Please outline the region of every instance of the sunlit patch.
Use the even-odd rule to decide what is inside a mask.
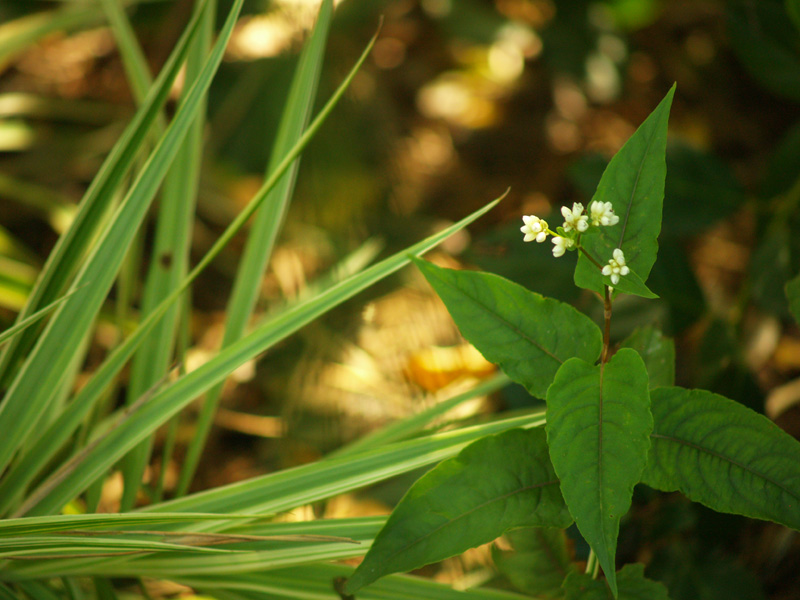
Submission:
[[[431,347],[412,353],[409,358],[406,372],[411,380],[424,389],[430,391],[436,391],[463,377],[468,376],[482,378],[490,375],[496,371],[496,366],[489,362],[469,343],[456,346],[446,347]]]

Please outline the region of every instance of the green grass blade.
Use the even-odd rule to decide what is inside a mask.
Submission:
[[[351,71],[291,151],[265,182],[246,208],[238,215],[177,289],[146,317],[135,331],[119,346],[115,349],[45,434],[39,437],[33,449],[21,458],[0,481],[0,514],[4,513],[13,502],[13,498],[34,478],[39,469],[43,467],[70,436],[95,404],[151,329],[171,305],[246,223],[272,188],[321,126],[347,88],[368,55],[374,43],[373,37]]]
[[[259,294],[262,277],[286,214],[293,191],[300,162],[299,156],[274,187],[254,217],[226,311],[226,321],[222,347],[226,347],[243,335]],[[302,53],[292,82],[267,169],[267,175],[275,170],[299,139],[309,120],[315,98],[323,62],[325,46],[333,12],[333,0],[324,0],[321,4],[316,26]],[[194,475],[202,451],[205,445],[218,404],[222,388],[221,384],[208,391],[196,424],[196,428],[184,459],[176,491],[177,496],[185,494]]]
[[[90,243],[96,239],[100,227],[114,200],[115,194],[128,173],[141,149],[145,139],[167,100],[173,83],[179,72],[200,23],[199,17],[190,22],[162,70],[145,102],[136,114],[96,175],[81,201],[79,209],[69,229],[62,235],[49,255],[48,259],[24,308],[18,316],[18,322],[58,297],[65,288],[67,283],[84,261],[84,256]],[[0,358],[0,387],[7,386],[18,364],[35,343],[37,331],[30,331],[17,338],[5,348]]]
[[[101,0],[102,6],[116,40],[125,71],[134,97],[137,103],[141,104],[144,100],[148,91],[152,85],[152,79],[144,53],[136,38],[134,31],[121,3],[119,0]]]
[[[224,577],[202,576],[179,578],[180,582],[216,597],[228,597],[221,595],[234,589],[242,595],[232,596],[238,600],[287,599],[327,599],[336,597],[334,586],[337,581],[342,581],[352,574],[353,567],[323,563],[286,569]],[[359,592],[357,600],[418,600],[422,598],[429,600],[522,600],[529,597],[506,591],[484,588],[471,588],[467,590],[456,590],[446,585],[422,578],[406,576],[390,576]]]
[[[165,179],[157,217],[153,256],[144,287],[141,314],[146,315],[154,311],[162,301],[180,286],[188,270],[190,248],[202,156],[207,98],[203,97],[195,119]],[[169,308],[144,341],[134,357],[131,369],[127,400],[130,405],[157,382],[168,370],[172,361],[182,303],[176,302]],[[201,32],[192,43],[186,65],[184,99],[188,95],[189,85],[200,76],[203,62],[211,44],[217,3],[210,1],[195,8],[203,12]],[[124,487],[120,510],[125,511],[133,507],[152,449],[152,440],[146,440],[129,454],[123,462]]]
[[[454,225],[396,254],[331,288],[319,296],[309,300],[262,324],[251,333],[222,351],[208,362],[180,379],[169,387],[157,393],[77,462],[77,466],[68,473],[57,476],[52,485],[45,483],[40,493],[30,498],[21,514],[33,509],[33,514],[41,514],[57,510],[86,487],[129,450],[144,439],[196,397],[221,381],[242,364],[258,355],[339,304],[408,264],[410,255],[422,254],[494,207],[501,199],[497,199]]]
[[[11,338],[35,323],[59,306],[78,290],[73,291],[46,306],[9,328],[0,333],[0,344],[4,343]]]
[[[450,398],[437,402],[430,407],[408,418],[400,420],[362,437],[341,449],[330,454],[325,458],[338,457],[355,454],[408,438],[419,433],[435,419],[443,415],[462,403],[484,395],[490,394],[508,385],[512,381],[502,372],[487,380],[480,382],[476,386],[465,392],[457,394]]]
[[[320,461],[203,492],[147,508],[143,512],[171,511],[221,511],[233,510],[239,513],[281,512],[339,494],[355,490],[412,470],[439,462],[456,454],[468,444],[482,437],[517,427],[537,427],[544,424],[544,416],[541,411],[448,432],[409,440],[353,456]],[[204,530],[210,526],[200,524],[192,530]]]
[[[172,122],[117,212],[115,217],[98,242],[77,277],[74,286],[83,286],[58,309],[10,388],[0,408],[0,430],[10,431],[0,449],[0,470],[5,468],[37,416],[47,409],[54,387],[70,359],[76,345],[91,325],[115,277],[129,244],[142,221],[152,199],[196,114],[206,90],[220,62],[243,1],[238,0],[234,4],[212,52],[190,94],[178,110]]]

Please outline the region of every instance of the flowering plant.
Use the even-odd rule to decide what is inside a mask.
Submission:
[[[800,444],[766,418],[733,401],[707,391],[674,386],[674,344],[653,329],[639,330],[615,347],[609,338],[613,301],[619,293],[655,297],[645,283],[656,259],[664,193],[667,121],[674,87],[607,166],[587,213],[580,202],[561,209],[563,224],[554,230],[538,216],[524,215],[521,229],[525,242],[551,240],[556,259],[569,251],[578,252],[574,283],[597,294],[604,306],[602,331],[590,318],[563,302],[542,296],[493,274],[445,269],[417,259],[413,260],[444,302],[465,338],[533,396],[547,401],[543,427],[531,426],[480,439],[421,478],[399,503],[345,588],[350,594],[388,573],[413,569],[488,542],[507,532],[514,543],[541,548],[542,556],[557,557],[562,571],[536,588],[528,577],[525,590],[533,594],[574,599],[636,598],[667,599],[665,586],[645,578],[643,565],[627,565],[617,572],[616,555],[620,520],[630,508],[634,486],[640,482],[661,491],[679,491],[714,510],[772,521],[800,531]],[[592,550],[583,573],[570,563],[563,537],[546,528],[565,528],[574,523]],[[505,550],[495,554],[498,567],[511,560]],[[606,581],[597,579],[601,568]]]

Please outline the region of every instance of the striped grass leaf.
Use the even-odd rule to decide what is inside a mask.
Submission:
[[[16,497],[67,440],[94,406],[150,330],[190,284],[211,262],[249,219],[264,200],[269,192],[322,125],[347,88],[368,55],[375,41],[374,36],[357,62],[329,100],[289,153],[267,179],[248,205],[233,221],[177,289],[146,316],[139,326],[104,362],[63,412],[51,425],[44,435],[38,437],[31,449],[14,464],[0,482],[0,513],[6,512]]]
[[[20,321],[56,298],[65,288],[67,283],[84,261],[88,247],[97,236],[106,216],[111,209],[121,185],[141,151],[145,140],[168,98],[172,86],[188,53],[190,43],[197,34],[200,23],[199,15],[195,15],[186,28],[141,107],[137,112],[108,156],[81,200],[78,212],[67,231],[60,237],[50,254],[28,299],[25,306],[18,316]],[[8,345],[0,356],[0,385],[7,386],[19,363],[35,343],[39,334],[38,330],[27,332]]]
[[[300,161],[299,155],[271,189],[262,206],[254,216],[242,257],[238,267],[226,313],[226,320],[222,343],[223,348],[243,335],[256,303],[261,287],[262,277],[288,208],[294,188]],[[308,123],[315,99],[323,62],[325,46],[333,13],[333,0],[325,0],[321,3],[316,25],[301,54],[286,101],[267,168],[267,176],[275,170],[300,139]],[[196,424],[196,430],[188,447],[181,469],[176,491],[179,496],[185,494],[189,487],[211,427],[222,389],[221,383],[207,392]]]
[[[310,299],[275,317],[267,319],[248,335],[221,351],[217,355],[197,369],[180,378],[168,387],[157,392],[124,418],[107,434],[40,485],[37,491],[27,499],[17,516],[43,514],[58,510],[104,472],[128,451],[147,437],[200,394],[223,380],[234,370],[341,303],[408,264],[410,256],[422,254],[493,208],[500,199],[497,199],[459,222],[343,281],[315,298]]]

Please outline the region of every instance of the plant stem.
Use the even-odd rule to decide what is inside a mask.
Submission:
[[[608,359],[610,344],[610,328],[612,312],[612,304],[611,300],[610,289],[608,286],[604,286],[604,322],[603,343],[603,347],[601,359],[601,364],[605,364]]]

